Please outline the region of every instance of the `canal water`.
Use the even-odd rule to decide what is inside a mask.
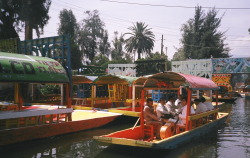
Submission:
[[[245,158],[250,157],[250,100],[245,100],[245,98],[238,98],[235,104],[226,104],[221,107],[221,111],[230,112],[230,114],[227,123],[218,130],[211,133],[202,139],[191,142],[188,144],[175,150],[154,150],[139,148],[111,145],[98,142],[92,139],[93,136],[106,134],[133,126],[132,123],[123,124],[116,122],[113,123],[98,129],[91,130],[60,136],[53,137],[45,139],[26,142],[0,147],[0,157],[3,158],[150,158],[216,158]]]

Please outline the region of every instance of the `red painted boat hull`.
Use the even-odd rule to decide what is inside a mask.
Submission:
[[[69,122],[54,124],[41,125],[26,127],[11,129],[1,130],[0,133],[0,146],[10,144],[26,141],[31,140],[44,138],[59,135],[85,130],[99,127],[104,125],[112,121],[117,117],[120,115],[105,117],[90,119],[77,121],[73,121]]]

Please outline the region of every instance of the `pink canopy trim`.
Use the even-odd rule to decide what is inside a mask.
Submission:
[[[189,84],[190,88],[195,89],[218,89],[218,87],[212,80],[205,78],[197,76],[190,75],[186,74],[176,73],[183,77],[185,78],[185,79]]]

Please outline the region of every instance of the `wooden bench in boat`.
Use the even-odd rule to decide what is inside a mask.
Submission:
[[[95,104],[107,104],[109,100],[109,98],[103,97],[101,98],[93,98],[94,105]],[[88,98],[88,100],[92,100],[92,98]]]
[[[0,104],[0,111],[5,111],[18,110],[18,105],[16,104]]]
[[[31,126],[35,125],[48,124],[54,123],[67,122],[68,120],[68,114],[73,112],[73,109],[71,108],[64,108],[62,109],[54,109],[50,110],[46,109],[34,109],[18,111],[6,111],[0,112],[0,129],[4,129],[15,128]]]
[[[194,128],[198,127],[211,121],[216,119],[219,109],[216,109],[212,110],[205,112],[197,114],[192,115],[188,117],[188,120],[192,122],[191,125],[192,126],[191,129]],[[183,125],[177,124],[176,127],[176,132],[177,134],[185,131],[186,125],[182,124]]]
[[[75,105],[86,105],[87,103],[87,98],[73,98],[73,101],[75,101]]]

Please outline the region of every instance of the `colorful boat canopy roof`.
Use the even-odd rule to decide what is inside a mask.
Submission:
[[[132,85],[135,80],[139,78],[137,77],[124,76],[118,75],[104,75],[106,76],[101,76],[94,80],[93,83],[96,84],[125,84]]]
[[[21,82],[42,83],[68,83],[69,79],[65,70],[62,65],[58,62],[50,58],[45,57],[33,56],[26,55],[20,54],[8,53],[0,52],[0,82]]]
[[[88,83],[92,83],[97,77],[98,76],[92,76],[78,75],[73,75],[72,78],[73,85],[74,84]]]
[[[164,73],[159,73],[145,77],[144,78],[144,79],[147,78],[144,83],[144,87],[147,88],[159,86],[157,87],[179,88],[181,86],[187,86],[192,89],[195,90],[214,90],[218,89],[218,87],[212,80],[205,78],[191,75],[178,73],[174,72],[162,72]]]

